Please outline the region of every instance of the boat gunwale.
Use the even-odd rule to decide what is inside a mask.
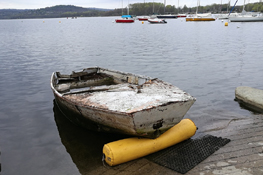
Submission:
[[[172,104],[184,102],[191,101],[196,101],[196,100],[193,96],[192,99],[176,101],[170,101],[157,106],[152,106],[138,110],[130,112],[123,112],[111,110],[103,108],[97,107],[92,106],[78,103],[73,101],[69,99],[64,97],[64,95],[57,91],[55,87],[54,86],[55,79],[53,78],[57,77],[56,72],[53,72],[51,76],[51,82],[50,80],[51,86],[51,90],[52,88],[53,93],[63,100],[72,105],[94,110],[95,109],[99,111],[108,112],[114,114],[128,115],[132,116],[136,113],[146,111],[162,106],[166,106]],[[100,69],[104,71],[107,71],[121,74],[128,75],[136,76],[147,80],[154,80],[150,77],[141,75],[130,73],[119,71],[107,69],[99,67],[90,67],[87,69],[97,68],[99,73],[99,71]],[[185,92],[183,93],[185,93],[190,96],[192,96],[191,95]],[[81,70],[84,71],[85,69]]]

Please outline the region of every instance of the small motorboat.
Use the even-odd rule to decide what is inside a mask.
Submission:
[[[157,23],[155,24],[160,23],[164,24],[168,22],[164,19],[154,18],[153,19],[151,18],[147,20],[149,21],[148,22],[153,24]]]
[[[73,122],[91,130],[129,135],[152,138],[157,137],[181,121],[186,113],[194,103],[196,99],[187,93],[172,85],[159,79],[112,70],[99,67],[86,68],[81,71],[74,71],[70,74],[62,74],[59,72],[54,72],[51,77],[51,88],[54,94],[56,104],[65,116]]]
[[[144,17],[138,17],[136,18],[140,21],[146,21],[151,17],[147,16],[142,16]]]

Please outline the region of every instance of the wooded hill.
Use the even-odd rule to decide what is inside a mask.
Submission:
[[[111,10],[113,9],[107,9],[91,8],[87,8],[79,7],[71,5],[56,5],[58,6],[48,7],[34,10],[30,10],[24,9],[26,10],[6,9],[0,9],[0,19],[18,19],[37,18],[54,18],[67,17],[94,16],[99,16],[101,13],[102,15],[106,12]]]
[[[91,8],[87,8],[79,7],[71,5],[58,5],[56,6],[50,7],[33,10],[29,10],[27,9],[23,10],[11,9],[0,9],[0,19],[17,19],[40,18],[52,18],[73,17],[81,17],[104,16],[120,16],[123,14],[127,14],[127,7],[122,9],[107,9]],[[176,8],[175,6],[167,5],[165,8],[163,3],[150,3],[139,3],[129,4],[129,14],[138,16],[143,15],[149,15],[154,13],[159,14],[163,14],[170,13],[174,14],[179,13],[196,13],[196,7],[189,8],[185,5],[181,8]],[[198,8],[198,12],[201,13],[209,12],[214,13],[225,13],[229,12],[232,8],[227,4],[211,4],[213,5],[201,6]],[[245,9],[247,11],[252,11],[263,12],[263,3],[254,3],[246,4]],[[244,6],[236,6],[233,10],[233,12],[241,12]]]

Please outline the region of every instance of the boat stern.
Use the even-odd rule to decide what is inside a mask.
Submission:
[[[197,99],[193,98],[192,98],[186,101],[168,103],[160,106],[149,109],[146,109],[139,112],[134,113],[133,115],[134,125],[137,135],[140,135],[144,137],[152,138],[156,138],[169,129],[180,122],[184,117],[187,112]]]

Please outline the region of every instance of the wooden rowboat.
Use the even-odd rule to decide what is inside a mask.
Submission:
[[[72,121],[92,130],[107,132],[113,132],[117,133],[151,138],[155,138],[167,130],[181,121],[186,113],[195,101],[196,99],[187,93],[172,85],[156,78],[152,78],[98,67],[85,68],[81,71],[74,71],[70,74],[65,75],[58,72],[54,72],[51,77],[51,88],[54,94],[56,103],[62,112]]]

